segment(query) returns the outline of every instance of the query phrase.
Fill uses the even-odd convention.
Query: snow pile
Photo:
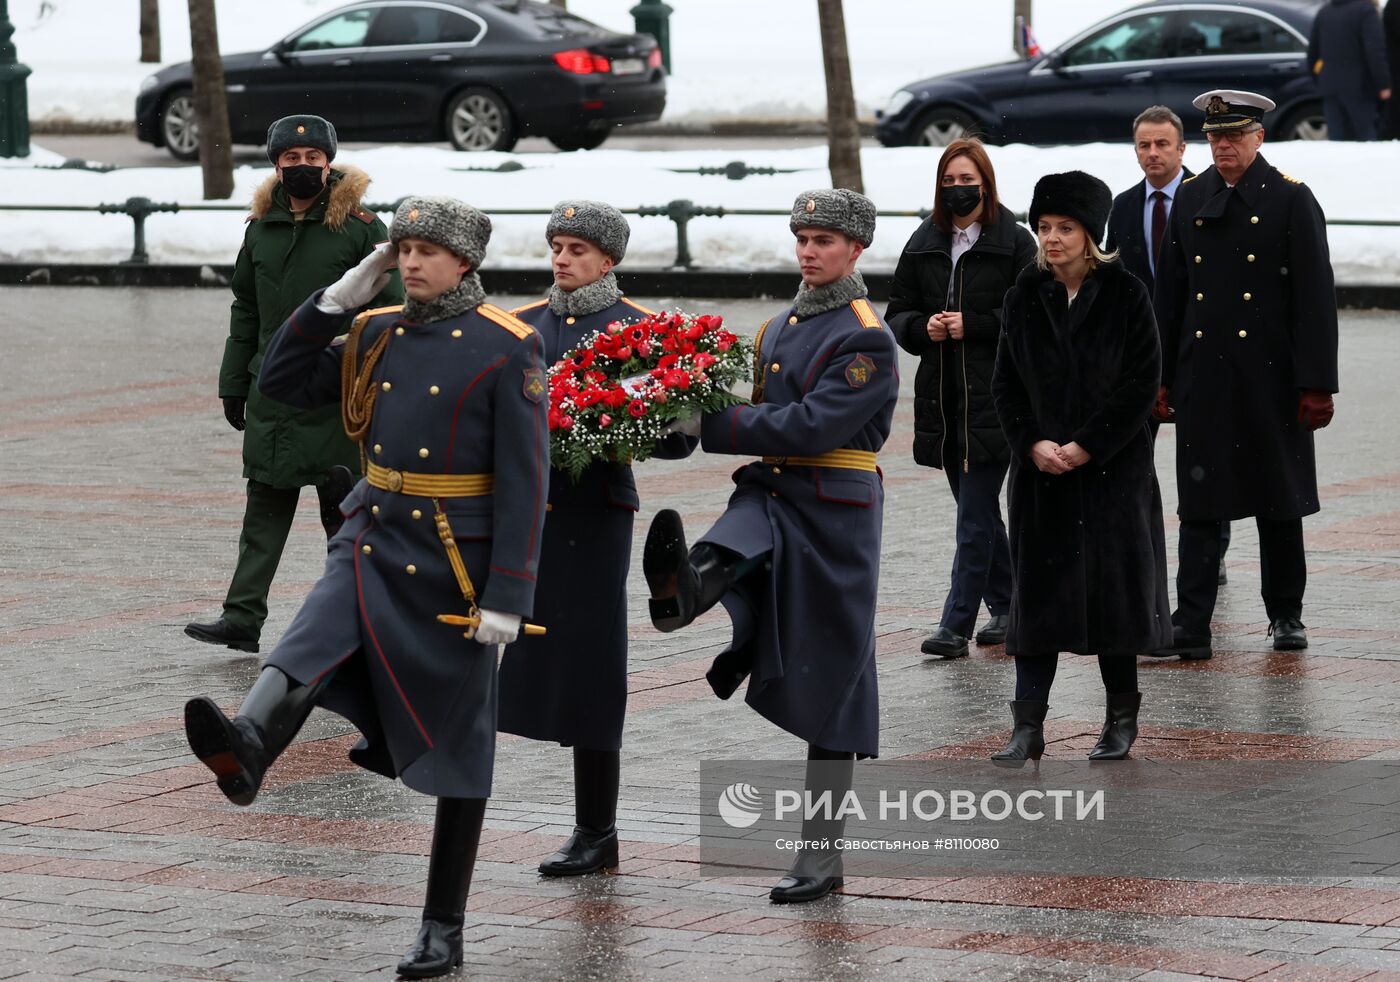
[[[791,241],[785,211],[800,191],[829,184],[825,146],[749,152],[745,163],[793,171],[738,181],[684,172],[693,168],[722,166],[734,158],[733,151],[595,151],[585,154],[461,154],[437,148],[394,146],[343,154],[343,161],[362,167],[374,178],[368,200],[384,204],[410,194],[450,194],[492,209],[548,209],[561,197],[597,197],[628,209],[686,198],[699,205],[778,210],[782,215],[694,218],[689,229],[694,260],[704,267],[736,269],[791,268]],[[1340,144],[1296,142],[1266,146],[1269,161],[1311,186],[1330,219],[1400,220],[1400,195],[1378,193],[1374,182],[1336,179],[1338,174],[1391,174],[1400,172],[1400,143]],[[116,170],[108,173],[42,169],[6,170],[2,203],[113,203],[136,195],[185,204],[200,204],[201,178],[197,167]],[[62,213],[12,212],[5,215],[7,234],[0,243],[0,259],[30,261],[107,262],[125,259],[131,248],[131,221],[125,217]],[[990,149],[1003,201],[1015,211],[1026,210],[1035,181],[1044,174],[1082,167],[1121,191],[1142,178],[1129,145],[1098,144],[1068,148],[1014,146]],[[237,211],[153,215],[146,225],[152,261],[174,263],[229,263],[236,255],[244,226]],[[929,207],[939,151],[927,148],[869,149],[862,152],[866,189],[884,213]],[[1400,284],[1400,228],[1333,228],[1329,232],[1338,281],[1353,284]],[[498,267],[545,267],[548,258],[542,232],[546,216],[498,216],[486,263]],[[675,255],[675,227],[665,218],[629,216],[633,230],[627,265],[668,266]],[[918,219],[885,216],[866,260],[868,269],[892,269]],[[255,187],[271,173],[265,166],[238,168],[234,202],[248,202]],[[1206,146],[1191,144],[1186,164],[1199,171],[1210,164]],[[509,161],[524,167],[510,172],[480,171]]]
[[[665,122],[697,125],[718,120],[818,120],[824,118],[824,85],[815,0],[672,0],[672,76]],[[158,66],[139,64],[138,4],[131,0],[11,0],[9,6],[19,57],[35,71],[29,80],[29,110],[34,121],[130,123],[140,81]],[[846,0],[845,9],[855,88],[862,115],[869,119],[899,86],[933,74],[1002,61],[1011,57],[1012,0]],[[322,12],[342,6],[347,0],[218,0],[219,47],[226,53],[262,50]],[[1104,16],[1131,5],[1123,0],[1035,0],[1036,36],[1043,45],[1055,45]],[[189,59],[187,0],[160,0],[163,56],[166,64]],[[633,0],[569,0],[569,10],[612,29],[631,32]]]

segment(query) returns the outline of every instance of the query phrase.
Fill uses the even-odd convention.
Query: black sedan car
[[[1134,117],[1147,106],[1163,103],[1188,120],[1198,116],[1190,104],[1195,95],[1216,87],[1254,91],[1270,97],[1278,106],[1268,121],[1271,138],[1326,139],[1320,100],[1306,62],[1307,41],[1313,19],[1324,0],[1252,0],[1248,3],[1156,1],[1119,12],[1040,57],[948,74],[913,83],[895,93],[885,111],[878,113],[877,136],[883,145],[944,145],[965,134],[975,134],[990,142],[1046,144],[1127,140]]]
[[[449,141],[459,150],[510,150],[522,134],[545,136],[564,151],[598,147],[616,125],[656,120],[664,110],[666,87],[660,50],[652,36],[611,32],[552,5],[531,0],[364,0],[325,14],[260,53],[224,55],[223,64],[233,142],[261,145],[271,120],[293,113],[313,113],[331,119],[343,140]],[[198,158],[199,136],[192,95],[190,63],[171,65],[145,80],[136,103],[137,136],[185,161]]]

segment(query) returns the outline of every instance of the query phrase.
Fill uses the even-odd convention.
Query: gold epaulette
[[[370,309],[363,311],[357,315],[352,323],[352,330],[362,329],[365,323],[372,317],[379,314],[392,313],[397,313],[402,311],[404,305],[400,304]]]
[[[512,309],[509,313],[512,315],[518,315],[524,312],[535,309],[548,303],[548,299],[543,299],[538,301]]]
[[[850,302],[850,307],[855,313],[863,328],[868,329],[881,327],[881,321],[868,300],[864,298],[858,298]]]
[[[479,314],[523,340],[536,332],[532,327],[506,311],[494,305],[484,303],[476,308]]]
[[[1283,178],[1284,180],[1297,185],[1302,185],[1304,182],[1281,171],[1279,171],[1279,176]]]
[[[623,296],[620,301],[632,307],[647,316],[654,316],[657,312],[648,308],[633,301],[627,297]]]

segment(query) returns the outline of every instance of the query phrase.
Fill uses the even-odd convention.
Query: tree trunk
[[[191,37],[194,105],[199,127],[199,152],[205,200],[226,199],[232,196],[233,182],[230,130],[223,69],[218,40],[214,0],[188,0]]]
[[[829,167],[833,186],[863,192],[860,155],[860,137],[845,28],[842,0],[817,0],[826,85],[829,152]]]
[[[140,15],[141,63],[158,63],[161,59],[161,45],[159,11],[159,0],[140,0]]]

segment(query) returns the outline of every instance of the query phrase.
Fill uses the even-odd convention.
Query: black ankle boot
[[[230,721],[210,698],[200,697],[189,700],[185,707],[185,724],[188,743],[195,755],[215,774],[219,788],[234,804],[245,806],[254,802],[266,771],[290,743],[306,720],[330,676],[310,686],[298,685],[277,668],[269,667],[262,671],[234,719]]]
[[[1009,703],[1014,721],[1014,728],[1009,742],[1001,751],[991,756],[992,761],[1005,766],[1022,766],[1027,759],[1038,760],[1042,757],[1045,747],[1043,735],[1043,725],[1049,704],[1015,700]]]
[[[620,780],[620,753],[616,751],[602,751],[574,748],[574,765],[576,813],[576,827],[562,848],[540,864],[539,871],[544,876],[566,876],[590,874],[601,871],[615,872],[618,866],[618,842],[615,820]]]
[[[1126,758],[1138,734],[1137,721],[1141,700],[1141,692],[1108,694],[1105,722],[1098,742],[1088,755],[1090,760],[1120,760]]]
[[[430,978],[446,974],[463,963],[462,930],[465,906],[480,837],[487,799],[438,798],[423,917],[418,937],[397,966],[398,975],[407,978]]]

